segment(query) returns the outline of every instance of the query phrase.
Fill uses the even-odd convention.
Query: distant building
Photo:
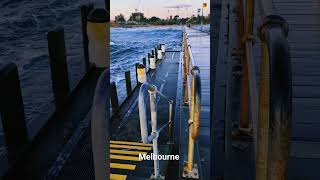
[[[144,17],[144,13],[139,12],[135,11],[137,12],[132,13],[129,19],[129,21],[141,22],[145,21],[146,18]]]
[[[117,16],[115,16],[115,22],[119,23],[119,24],[123,23],[127,22],[126,21],[123,15],[121,14]]]

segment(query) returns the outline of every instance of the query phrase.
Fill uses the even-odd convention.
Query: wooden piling
[[[113,115],[118,113],[120,107],[119,104],[117,91],[116,84],[115,82],[111,82],[110,87],[111,85],[110,97],[111,97],[112,113]]]
[[[127,97],[129,97],[132,91],[131,80],[131,78],[130,71],[126,71],[125,73],[126,87],[127,93]]]
[[[88,72],[90,68],[89,56],[88,43],[87,28],[87,17],[89,13],[94,7],[94,5],[90,3],[90,4],[80,6],[81,14],[81,28],[82,30],[83,46],[84,60],[86,72]]]
[[[137,84],[135,85],[139,85],[138,78],[138,71],[137,73],[139,63],[135,63],[135,68],[136,80]]]
[[[68,76],[68,71],[66,59],[65,41],[64,38],[64,29],[60,27],[58,27],[53,30],[48,32],[47,36],[48,42],[49,56],[49,60],[51,71],[52,85],[55,101],[55,105],[57,110],[58,110],[62,109],[68,98],[70,90]]]
[[[146,58],[143,58],[143,64],[146,68],[147,67],[146,62]]]
[[[8,148],[8,152],[9,166],[11,165],[11,162],[16,160],[18,156],[29,142],[28,135],[27,126],[25,121],[25,117],[24,106],[21,92],[20,83],[17,66],[12,63],[3,65],[0,69],[0,82],[1,86],[0,91],[0,113],[5,139],[6,144]]]
[[[151,55],[152,54],[148,53],[148,60],[147,58],[148,62],[148,71],[147,72],[151,71],[150,70],[150,59]]]

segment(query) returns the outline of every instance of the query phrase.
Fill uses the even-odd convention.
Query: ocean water
[[[51,77],[49,67],[46,33],[50,30],[57,26],[61,26],[64,28],[67,54],[70,85],[74,87],[82,76],[84,72],[83,64],[82,39],[80,24],[80,11],[79,6],[89,1],[85,0],[1,0],[0,5],[0,63],[5,63],[9,61],[13,62],[18,66],[21,84],[23,98],[25,106],[26,120],[29,122],[42,113],[48,113],[45,107],[48,101],[52,101],[53,97],[51,83]],[[95,0],[96,7],[103,7],[103,0]]]
[[[116,82],[117,88],[118,96],[120,103],[126,98],[125,79],[124,72],[130,70],[131,72],[132,86],[134,87],[136,85],[135,76],[135,63],[139,62],[142,63],[143,57],[147,57],[147,53],[151,53],[151,49],[155,47],[157,44],[162,43],[166,44],[167,50],[181,50],[182,34],[182,26],[167,26],[165,27],[149,27],[127,28],[112,28],[110,36],[111,41],[110,44],[110,63],[111,81]]]
[[[17,65],[20,79],[23,99],[25,107],[26,121],[29,124],[41,116],[47,116],[54,111],[53,107],[49,106],[50,102],[53,102],[53,97],[51,83],[51,75],[48,61],[47,32],[57,26],[61,26],[64,28],[67,54],[70,85],[73,89],[84,74],[84,69],[82,45],[82,38],[80,26],[80,10],[79,6],[86,3],[93,2],[98,7],[104,7],[104,0],[96,0],[92,1],[84,0],[0,0],[0,65],[11,61]],[[5,151],[1,120],[0,122],[0,177],[4,169],[5,163],[1,157]]]

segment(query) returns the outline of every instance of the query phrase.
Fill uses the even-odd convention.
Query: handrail
[[[194,156],[194,141],[198,138],[199,134],[200,123],[201,101],[201,85],[200,68],[197,66],[192,53],[188,38],[186,33],[184,33],[183,43],[184,55],[184,71],[185,91],[184,98],[185,104],[189,104],[189,129],[188,152],[188,160],[186,164],[186,169],[189,174],[194,171],[194,164],[193,160]]]
[[[257,154],[256,161],[257,167],[256,171],[257,177],[263,177],[266,179],[287,179],[287,168],[289,156],[289,142],[292,117],[291,118],[292,110],[292,91],[291,68],[289,45],[287,40],[288,26],[285,20],[281,17],[277,15],[269,15],[264,17],[264,21],[259,30],[259,36],[263,45],[262,53],[265,55],[263,60],[268,62],[266,64],[262,63],[262,71],[266,71],[268,75],[261,84],[265,84],[264,88],[268,88],[269,92],[265,93],[265,96],[260,96],[260,101],[258,133],[258,138],[267,134],[262,133],[268,128],[268,138],[265,138],[265,141],[257,141]],[[269,124],[266,126],[261,122],[264,114],[267,114],[269,118]],[[265,100],[269,101],[269,107],[264,108],[263,103]],[[266,166],[258,166],[263,164]]]
[[[281,179],[287,179],[287,168],[289,153],[289,141],[292,107],[292,95],[291,64],[289,47],[287,39],[288,29],[288,24],[282,17],[278,15],[273,5],[272,1],[266,0],[256,0],[261,14],[263,23],[259,29],[258,34],[261,41],[262,56],[261,65],[260,94],[256,86],[255,68],[252,49],[253,47],[253,38],[254,0],[244,0],[240,6],[240,11],[244,11],[245,15],[239,20],[244,22],[244,34],[242,34],[242,45],[248,73],[250,98],[250,108],[251,120],[253,124],[254,134],[254,139],[256,158],[256,179],[262,180]]]
[[[95,180],[101,180],[110,179],[110,174],[109,143],[109,118],[108,103],[107,98],[108,100],[108,91],[109,73],[106,69],[100,76],[95,91],[93,103],[92,107],[91,124],[91,129],[93,157],[94,162]]]
[[[169,143],[171,143],[172,137],[172,125],[173,119],[172,121],[173,115],[172,117],[173,107],[173,101],[171,100],[160,92],[158,91],[156,86],[151,84],[145,83],[143,83],[140,88],[139,93],[138,102],[139,108],[140,130],[141,128],[141,138],[143,143],[148,143],[152,141],[153,143],[153,154],[157,157],[159,153],[158,146],[158,138],[160,133],[165,127],[169,126]],[[167,100],[169,104],[169,119],[167,123],[161,127],[162,128],[157,129],[157,111],[156,94],[160,94],[159,95]],[[146,106],[145,101],[146,97],[145,92],[148,91],[149,93],[150,101],[151,121],[152,131],[150,135],[148,137],[147,119]],[[154,178],[158,178],[160,177],[159,166],[159,161],[156,157],[154,160],[154,172],[153,176]]]

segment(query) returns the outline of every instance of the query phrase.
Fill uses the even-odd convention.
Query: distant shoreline
[[[130,28],[145,27],[171,27],[180,26],[176,24],[170,25],[165,24],[165,25],[149,24],[140,25],[134,24],[122,24],[114,23],[110,23],[110,27],[113,28]],[[195,25],[201,25],[199,24],[192,24],[192,26]],[[205,25],[210,25],[208,24],[202,24]]]
[[[178,25],[149,25],[151,24],[147,25],[129,25],[125,24],[123,25],[111,23],[110,26],[112,28],[130,28],[145,27],[168,27],[173,26],[171,27],[176,26],[180,26]]]

